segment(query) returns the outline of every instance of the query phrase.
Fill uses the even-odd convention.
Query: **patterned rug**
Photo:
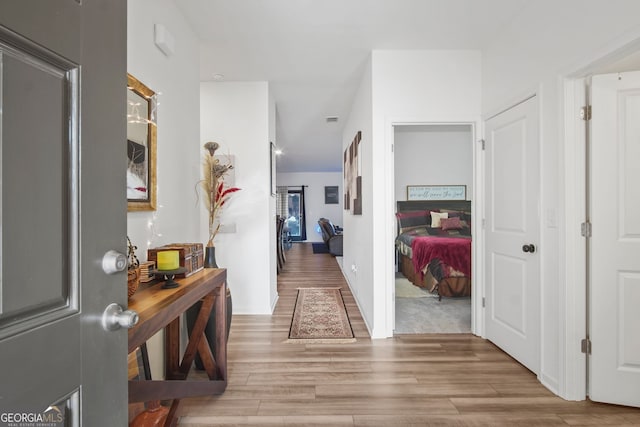
[[[294,343],[343,343],[356,341],[351,326],[344,304],[340,288],[299,288],[287,342]]]

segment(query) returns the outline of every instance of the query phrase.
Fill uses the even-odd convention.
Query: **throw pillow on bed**
[[[431,214],[431,221],[432,219],[431,226],[433,228],[440,228],[441,226],[441,220],[444,218],[448,218],[448,212],[440,212],[442,213],[432,211]]]
[[[442,218],[441,221],[441,226],[443,230],[458,230],[462,229],[462,223],[459,217],[453,217],[451,218]]]

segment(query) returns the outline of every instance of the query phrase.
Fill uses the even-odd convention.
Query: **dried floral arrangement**
[[[140,266],[140,263],[135,253],[136,250],[138,249],[137,246],[133,245],[129,237],[127,236],[128,258],[128,270],[135,269]]]
[[[141,276],[140,263],[135,253],[138,247],[133,244],[127,235],[128,261],[128,297],[130,298],[136,291],[140,283]]]
[[[219,159],[215,157],[215,152],[219,149],[220,145],[215,142],[208,142],[204,144],[205,152],[205,157],[203,163],[203,179],[200,183],[204,194],[203,196],[206,203],[206,207],[209,213],[208,228],[209,233],[207,247],[214,247],[214,239],[220,229],[220,225],[219,217],[221,209],[232,194],[240,190],[240,188],[226,186],[224,180],[228,173],[233,167],[231,163],[222,164]]]

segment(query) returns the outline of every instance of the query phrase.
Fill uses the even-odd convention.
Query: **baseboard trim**
[[[343,267],[342,256],[338,261],[338,257],[336,257],[336,261],[338,264],[341,272],[353,296],[361,316],[363,320],[368,332],[370,337],[373,337],[371,328],[366,318],[363,314],[363,312],[358,296],[353,287],[348,277],[345,273]]]

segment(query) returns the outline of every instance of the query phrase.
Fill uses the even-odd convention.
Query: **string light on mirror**
[[[158,97],[162,92],[158,92],[151,96],[147,96],[139,93],[129,86],[127,88],[132,96],[128,96],[127,101],[127,122],[131,124],[141,124],[157,126],[157,109],[160,104]],[[148,114],[146,114],[146,110],[148,104],[150,110]]]

